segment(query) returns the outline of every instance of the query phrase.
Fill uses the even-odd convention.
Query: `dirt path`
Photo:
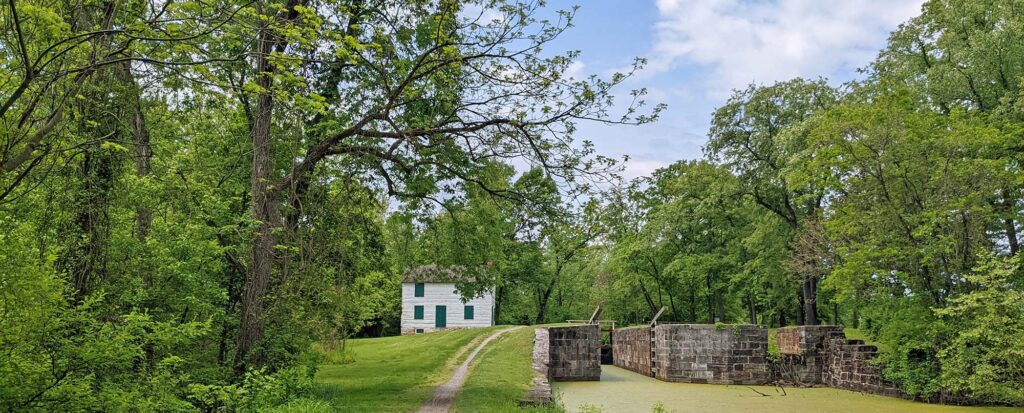
[[[465,382],[468,375],[470,365],[480,351],[490,342],[502,334],[522,327],[514,327],[496,331],[482,341],[453,373],[450,379],[445,383],[437,388],[432,399],[426,403],[419,411],[421,413],[435,413],[448,412],[455,397]],[[458,353],[461,355],[462,351]]]

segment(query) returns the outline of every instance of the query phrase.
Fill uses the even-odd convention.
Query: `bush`
[[[313,403],[300,403],[292,405],[303,396],[310,393],[314,384],[311,370],[305,367],[296,367],[269,374],[264,370],[248,371],[240,384],[212,385],[192,384],[189,389],[190,399],[200,408],[209,411],[261,412],[279,408],[298,409],[303,406],[310,407]],[[304,411],[302,410],[286,410],[290,411]]]
[[[941,370],[936,354],[941,345],[942,332],[944,328],[928,306],[918,302],[919,297],[905,297],[888,304],[878,312],[887,312],[887,317],[884,322],[878,323],[882,327],[871,333],[886,345],[887,351],[882,351],[881,362],[884,366],[884,375],[912,396],[929,397],[939,392],[942,387],[939,377]]]
[[[977,288],[970,292],[950,300],[949,307],[935,311],[947,325],[956,326],[955,334],[937,354],[942,366],[941,380],[944,386],[954,392],[967,394],[981,402],[1001,404],[1024,405],[1024,292],[1022,282],[1017,274],[1020,266],[1020,257],[1009,258],[990,255],[982,257],[981,263],[966,280]]]

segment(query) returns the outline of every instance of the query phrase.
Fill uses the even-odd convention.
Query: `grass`
[[[768,343],[767,352],[769,356],[774,357],[780,357],[780,350],[778,344],[777,338],[777,334],[778,328],[768,328]]]
[[[479,354],[471,367],[470,373],[462,390],[457,397],[454,406],[457,412],[519,412],[525,410],[518,406],[518,402],[526,395],[532,383],[533,376],[532,363],[532,355],[534,328],[524,327],[504,334],[493,341]],[[534,408],[527,411],[549,411],[542,408]]]
[[[521,407],[517,404],[525,397],[532,384],[533,379],[532,360],[533,340],[536,328],[567,325],[573,325],[565,323],[557,323],[533,326],[527,326],[507,333],[492,341],[477,357],[471,367],[470,373],[462,390],[456,398],[452,409],[457,412],[489,412],[502,413],[525,412],[543,412],[548,413],[565,412],[556,397],[555,403],[549,406],[537,406]]]
[[[497,329],[493,328],[455,330],[431,333],[422,335],[349,340],[347,354],[328,354],[329,363],[322,365],[316,377],[317,384],[312,401],[306,401],[317,406],[308,411],[319,411],[321,406],[328,405],[330,411],[361,412],[392,412],[415,411],[432,396],[433,390],[445,381],[460,361],[465,359],[469,351],[458,353],[466,345],[487,335]],[[297,407],[294,411],[306,411],[305,406]],[[342,364],[330,364],[331,360],[340,361]]]
[[[859,329],[846,327],[848,328],[844,328],[844,333],[848,339],[857,339],[862,340],[868,345],[873,345],[877,347],[881,352],[887,352],[890,348],[884,344],[875,341],[864,331]]]

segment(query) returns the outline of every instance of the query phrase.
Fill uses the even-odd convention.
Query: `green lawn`
[[[445,381],[460,361],[465,359],[469,351],[460,353],[454,362],[449,362],[459,350],[476,339],[481,339],[499,327],[456,330],[411,336],[348,340],[348,354],[355,360],[341,364],[323,364],[316,377],[318,384],[314,396],[319,406],[328,405],[330,411],[358,412],[404,412],[415,411],[430,398],[434,389]],[[339,360],[343,358],[333,353],[330,358]],[[298,411],[307,409],[288,409]]]
[[[469,376],[462,390],[457,397],[454,406],[456,412],[493,412],[552,411],[552,408],[536,408],[524,409],[518,407],[518,401],[524,397],[532,384],[533,373],[532,368],[532,352],[535,327],[529,326],[506,333],[493,341],[479,354],[474,362]]]

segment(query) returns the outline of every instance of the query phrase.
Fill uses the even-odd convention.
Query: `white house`
[[[493,314],[494,310],[494,296],[492,291],[488,291],[477,297],[464,301],[462,296],[456,289],[456,283],[474,281],[473,277],[465,275],[465,269],[461,267],[440,267],[432,264],[409,269],[404,275],[402,286],[402,303],[401,334],[406,335],[423,333],[445,329],[494,326]]]

